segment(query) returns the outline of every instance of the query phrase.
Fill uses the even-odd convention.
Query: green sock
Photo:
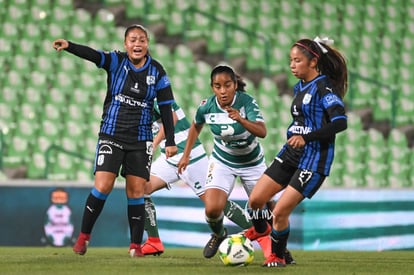
[[[145,230],[146,230],[149,237],[155,237],[159,238],[158,225],[157,227],[156,213],[155,206],[150,196],[144,198],[145,206]]]
[[[224,215],[222,212],[221,216],[216,219],[214,219],[206,217],[206,220],[209,226],[214,233],[219,236],[223,236],[224,234],[224,228],[223,221]]]
[[[238,204],[230,200],[229,199],[226,203],[224,210],[224,215],[230,220],[236,224],[243,229],[247,229],[251,227],[252,223],[250,219],[245,215],[245,212],[243,208]]]

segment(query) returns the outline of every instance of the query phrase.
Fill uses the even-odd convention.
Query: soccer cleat
[[[142,253],[141,246],[140,244],[131,243],[130,245],[129,252],[130,256],[133,257],[142,257],[145,255]]]
[[[265,258],[268,258],[272,252],[271,251],[271,241],[270,237],[266,235],[266,236],[261,237],[257,238],[257,242],[258,242],[261,248]]]
[[[207,243],[204,249],[203,254],[205,258],[210,258],[214,256],[216,254],[219,247],[222,241],[227,237],[227,232],[225,228],[224,230],[224,235],[222,236],[218,236],[215,234],[211,234],[211,238],[210,239]]]
[[[77,240],[74,246],[73,245],[73,250],[76,254],[83,255],[86,253],[90,238],[90,234],[86,234],[81,232],[79,235]]]
[[[275,254],[272,253],[265,261],[262,265],[264,267],[285,267],[286,265],[285,259],[278,258]]]
[[[145,255],[154,255],[154,256],[162,254],[164,251],[164,247],[159,237],[149,237],[145,243],[141,246],[142,250],[142,253]]]
[[[270,225],[268,223],[267,226],[266,230],[262,233],[257,232],[254,227],[254,226],[251,227],[244,232],[244,235],[252,241],[257,239],[261,237],[269,235],[272,229]]]
[[[286,264],[296,264],[296,262],[288,249],[286,248],[284,255],[285,260]]]

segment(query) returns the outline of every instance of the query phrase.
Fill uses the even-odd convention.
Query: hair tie
[[[316,42],[316,43],[323,53],[325,54],[329,51],[320,43],[323,43],[330,46],[331,45],[333,45],[334,41],[335,40],[330,39],[327,37],[322,38],[322,39],[318,36],[312,41]]]

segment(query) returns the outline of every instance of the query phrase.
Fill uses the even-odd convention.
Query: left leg
[[[144,226],[145,222],[145,215],[144,192],[145,184],[147,180],[143,178],[135,176],[129,175],[126,178],[126,191],[128,204],[127,209],[127,213],[130,230],[130,240],[131,238],[130,252],[132,257],[138,257],[143,256],[141,249],[141,245],[143,237]]]
[[[141,249],[141,243],[142,243],[145,220],[145,212],[144,195],[146,182],[150,179],[149,170],[151,166],[151,161],[152,155],[147,152],[151,152],[148,147],[152,147],[152,143],[148,142],[144,143],[140,143],[130,151],[127,152],[123,162],[122,172],[121,173],[126,179],[126,193],[128,205],[127,212],[130,230],[130,237],[131,241],[130,248],[130,253],[131,257],[139,257],[143,256]]]
[[[284,266],[286,262],[284,258],[285,256],[288,237],[290,232],[289,217],[295,208],[305,197],[310,198],[315,194],[322,184],[325,178],[325,176],[315,172],[301,169],[297,169],[293,175],[285,191],[279,199],[273,211],[274,218],[273,221],[273,228],[271,233],[272,245],[272,256],[268,258],[264,264],[264,266],[273,267]]]
[[[287,187],[279,199],[273,211],[273,228],[271,233],[272,245],[272,253],[276,255],[279,259],[284,259],[286,251],[287,243],[290,231],[289,217],[292,212],[297,205],[304,199],[303,195],[291,186],[287,186]]]

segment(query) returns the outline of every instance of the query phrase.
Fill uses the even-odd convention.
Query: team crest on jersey
[[[155,76],[147,76],[146,81],[147,85],[151,85],[155,84]]]
[[[311,101],[312,95],[310,94],[305,94],[305,95],[302,102],[303,104],[307,104]]]
[[[97,160],[97,164],[98,166],[102,166],[103,165],[105,156],[103,155],[98,155]]]

